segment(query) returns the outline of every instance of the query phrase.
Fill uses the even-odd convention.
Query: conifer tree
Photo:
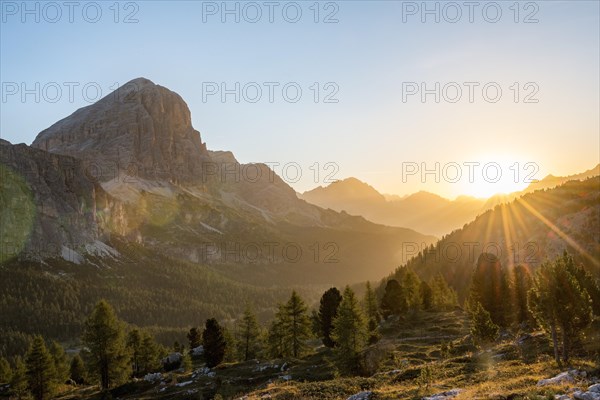
[[[342,296],[337,288],[333,287],[324,292],[320,300],[318,315],[320,330],[320,334],[322,337],[323,344],[328,347],[334,347],[335,344],[331,337],[333,326],[333,320],[335,319],[339,305],[342,299]]]
[[[278,310],[268,330],[268,334],[267,338],[270,357],[281,358],[289,354],[289,349],[285,340],[285,328],[288,323],[283,303],[278,305]]]
[[[256,357],[259,350],[260,328],[255,316],[250,308],[248,306],[244,311],[238,331],[239,333],[238,346],[239,358],[244,361],[247,361]]]
[[[298,294],[294,290],[289,300],[285,305],[283,309],[285,314],[283,329],[285,340],[288,344],[292,356],[298,358],[306,348],[306,344],[305,342],[310,336],[310,331],[311,323],[307,312],[307,308],[304,302]]]
[[[80,355],[78,354],[72,358],[70,365],[70,377],[76,384],[81,385],[87,381],[87,373],[84,362]]]
[[[90,358],[89,363],[90,371],[99,378],[101,389],[105,390],[122,381],[129,373],[129,364],[130,356],[126,348],[125,338],[123,324],[117,317],[112,307],[105,300],[101,300],[95,307],[91,314],[86,321],[83,337],[83,342],[88,349]]]
[[[131,362],[134,376],[138,376],[141,372],[140,363],[140,354],[142,350],[142,339],[140,331],[137,329],[133,329],[127,334],[126,345],[130,352],[131,356]]]
[[[364,307],[366,315],[368,331],[369,338],[368,339],[369,344],[375,344],[379,339],[378,326],[381,318],[378,307],[377,300],[376,296],[373,290],[369,281],[367,281],[366,286],[366,290],[364,300]]]
[[[206,320],[205,327],[203,331],[202,336],[204,347],[204,355],[207,367],[211,368],[220,364],[224,359],[226,348],[226,343],[223,331],[223,329],[216,319],[211,318]]]
[[[416,274],[411,268],[405,267],[405,271],[403,279],[401,284],[402,288],[402,311],[410,311],[413,313],[420,309],[421,304],[420,287],[420,279]]]
[[[529,310],[527,302],[527,296],[532,284],[532,278],[528,268],[522,265],[517,265],[513,270],[513,290],[514,296],[515,318],[517,323],[524,323],[532,320],[532,316]]]
[[[592,303],[589,295],[586,290],[581,287],[577,279],[573,274],[574,263],[572,257],[565,252],[562,256],[557,257],[553,262],[545,262],[536,272],[533,286],[529,293],[528,302],[530,310],[541,327],[550,333],[553,343],[555,359],[560,365],[559,346],[560,337],[562,337],[562,361],[568,364],[572,342],[582,334],[582,330],[590,324],[592,319]]]
[[[51,355],[47,349],[42,336],[36,335],[26,355],[26,371],[28,386],[31,393],[36,400],[42,400],[51,398],[54,393],[56,385],[54,363]]]
[[[4,357],[0,357],[0,383],[7,383],[11,381],[12,377],[12,371],[11,367],[9,363]]]
[[[49,351],[52,357],[56,374],[55,378],[58,383],[65,383],[69,378],[69,364],[66,353],[61,345],[54,340],[49,347]]]
[[[360,354],[366,345],[367,335],[366,325],[362,311],[353,291],[346,285],[337,316],[334,321],[333,337],[336,343],[335,350],[339,365],[343,371],[350,373],[356,373],[360,364]]]
[[[160,369],[161,365],[161,357],[163,352],[161,346],[155,341],[154,337],[147,332],[141,332],[141,345],[139,351],[138,361],[139,365],[139,373],[144,374],[154,372]]]
[[[423,281],[422,280],[420,288],[421,304],[421,305],[424,310],[431,310],[433,307],[433,292],[431,288],[427,282]]]
[[[10,383],[10,394],[17,399],[20,400],[28,397],[28,383],[27,368],[21,357],[16,357],[15,364]]]
[[[386,318],[391,315],[399,315],[402,309],[403,305],[403,296],[402,289],[400,285],[397,280],[392,279],[387,282],[384,294],[381,301],[381,309],[383,314]]]
[[[499,328],[491,319],[489,312],[483,308],[479,302],[470,305],[471,321],[472,326],[471,329],[471,334],[476,341],[480,343],[488,343],[493,342],[498,338]]]
[[[189,342],[190,350],[192,350],[198,347],[202,344],[202,337],[201,333],[199,329],[195,327],[192,327],[189,331],[187,335],[187,336]]]

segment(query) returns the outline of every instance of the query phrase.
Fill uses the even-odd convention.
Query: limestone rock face
[[[60,256],[74,262],[79,261],[81,249],[97,245],[101,235],[96,216],[96,200],[105,194],[86,174],[81,161],[70,157],[53,154],[23,145],[13,145],[4,141],[0,145],[0,261],[5,261],[19,255],[27,254],[29,258],[40,259],[53,256]]]
[[[190,111],[183,99],[177,94],[144,78],[138,78],[129,82],[96,103],[80,109],[41,132],[31,146],[55,153],[72,156],[84,160],[89,164],[88,168],[102,181],[108,181],[123,173],[135,177],[181,182],[203,182],[203,165],[210,160],[206,147],[201,140],[200,133],[192,127]]]

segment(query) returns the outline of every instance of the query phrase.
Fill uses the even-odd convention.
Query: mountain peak
[[[72,114],[39,133],[31,146],[51,152],[77,157],[93,163],[101,181],[111,180],[124,170],[129,174],[145,178],[180,181],[202,181],[202,162],[210,159],[206,147],[201,140],[200,133],[193,128],[191,122],[191,113],[185,101],[176,93],[145,78],[137,78],[130,81],[92,105],[79,109]]]

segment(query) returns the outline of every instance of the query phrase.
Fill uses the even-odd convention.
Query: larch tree
[[[333,326],[333,321],[337,314],[338,308],[342,300],[342,296],[337,288],[333,287],[324,292],[320,300],[318,315],[319,326],[323,344],[328,347],[334,347],[335,343],[331,337]]]
[[[244,312],[238,330],[238,348],[239,358],[242,360],[247,361],[256,357],[259,351],[260,343],[260,327],[254,314],[248,306]]]
[[[9,392],[11,396],[19,400],[23,399],[28,397],[28,383],[27,368],[21,357],[16,357],[15,364],[10,383],[10,390]]]
[[[565,252],[562,256],[557,257],[553,262],[546,262],[536,271],[533,286],[529,293],[528,300],[529,308],[540,326],[550,333],[553,342],[555,361],[560,364],[559,346],[560,338],[562,338],[562,361],[568,363],[570,355],[570,349],[574,340],[581,336],[582,332],[592,321],[592,301],[586,290],[582,288],[573,273],[574,263],[572,257]]]
[[[337,316],[334,321],[333,336],[336,343],[335,352],[340,366],[343,371],[350,373],[358,373],[357,369],[360,364],[360,354],[367,342],[367,329],[363,313],[354,292],[346,285],[338,312]]]
[[[301,297],[294,290],[291,296],[287,303],[284,306],[284,312],[286,316],[283,332],[284,330],[285,341],[289,343],[292,357],[298,358],[303,353],[306,348],[306,340],[311,336],[311,324],[309,316],[308,317],[307,307]]]
[[[62,384],[66,382],[69,378],[69,363],[65,352],[63,347],[58,343],[56,341],[52,341],[50,345],[49,350],[53,360],[55,371],[55,377],[57,382]]]
[[[51,398],[55,391],[56,385],[56,374],[52,357],[50,353],[47,349],[44,340],[41,336],[36,335],[26,355],[26,374],[29,389],[35,400],[42,400]]]
[[[99,378],[101,389],[106,390],[116,384],[121,382],[129,375],[130,367],[129,363],[130,359],[126,346],[123,324],[117,317],[115,312],[108,302],[101,300],[95,307],[91,314],[86,321],[82,339],[84,344],[88,348],[90,358],[89,363],[90,371]]]
[[[224,359],[226,348],[226,341],[224,335],[223,329],[214,317],[206,320],[205,327],[203,331],[202,336],[204,347],[204,355],[207,367],[212,368],[220,364]]]
[[[368,340],[369,344],[373,344],[377,342],[380,338],[378,330],[379,323],[381,319],[379,311],[378,303],[376,295],[371,286],[370,282],[367,280],[365,294],[363,302],[364,309],[366,316],[369,336]]]

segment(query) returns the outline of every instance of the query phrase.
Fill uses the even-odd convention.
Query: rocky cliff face
[[[105,200],[103,190],[87,176],[82,162],[75,158],[53,154],[23,145],[13,145],[3,140],[0,144],[0,221],[0,260],[4,261],[18,255],[36,259],[61,256],[75,262],[80,260],[79,251],[88,247],[90,254],[95,252],[94,245],[102,235],[96,219],[97,210],[96,203],[98,196]]]
[[[203,165],[211,160],[199,134],[192,126],[190,111],[184,101],[179,95],[144,78],[139,78],[129,82],[96,103],[78,110],[40,133],[31,146],[55,153],[72,156],[86,161],[100,181],[108,181],[123,173],[140,178],[164,180],[176,182],[203,182]]]

